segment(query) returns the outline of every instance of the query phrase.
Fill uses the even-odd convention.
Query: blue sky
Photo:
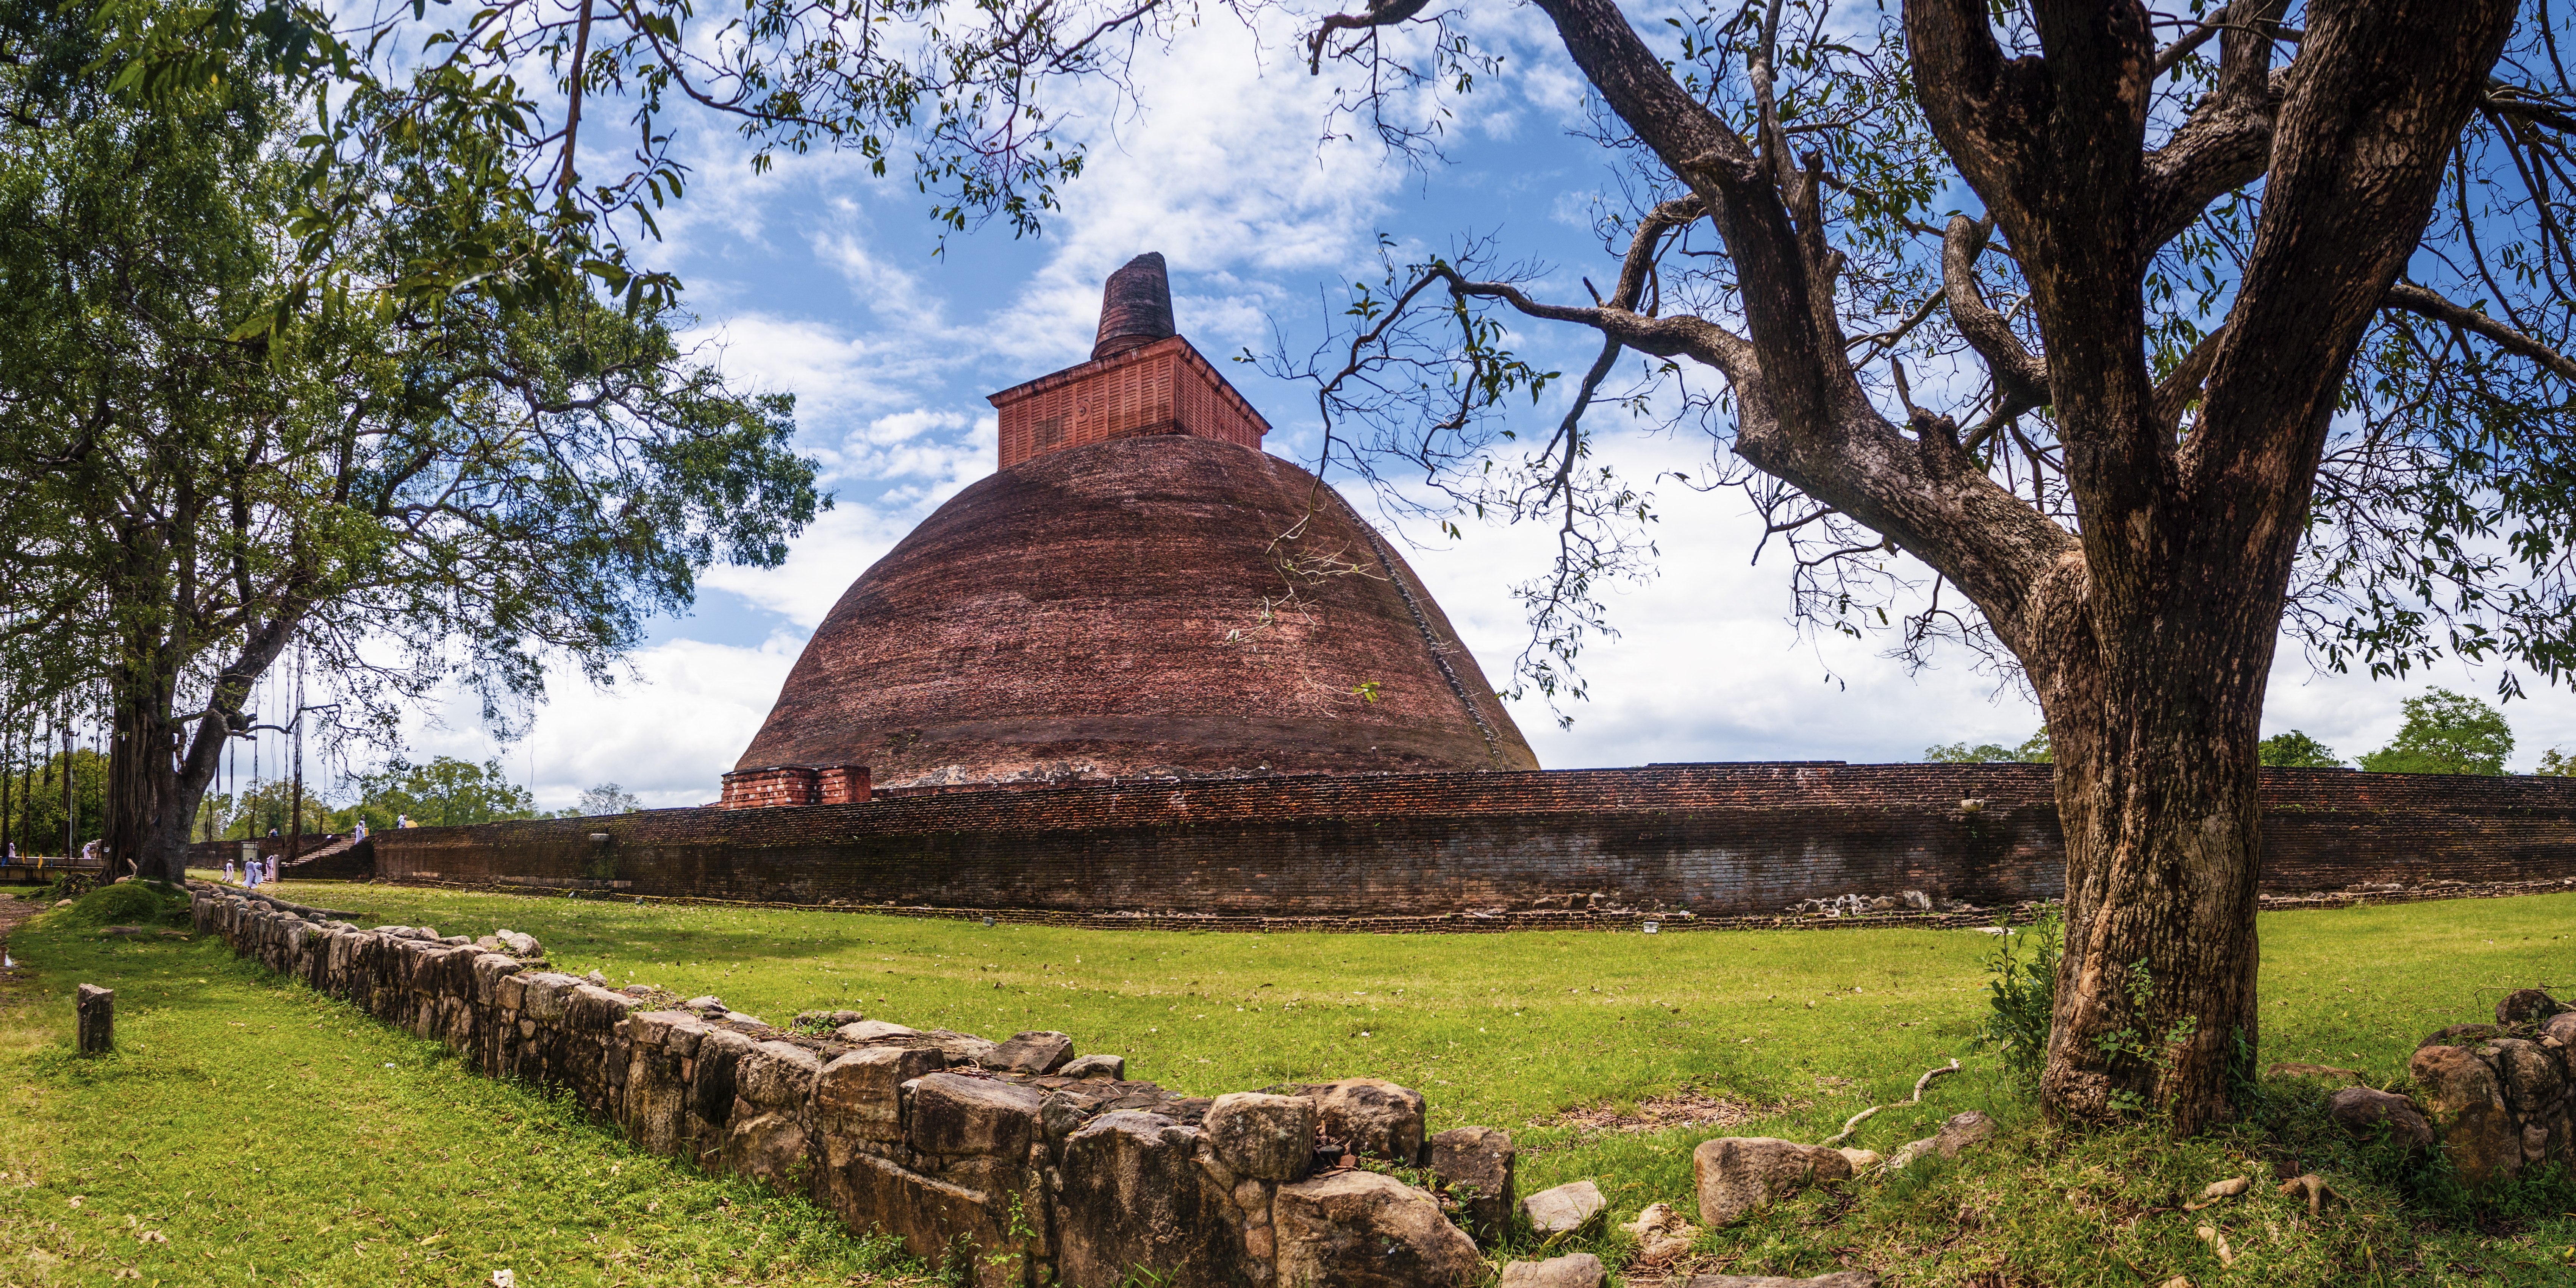
[[[568,805],[584,786],[615,780],[658,807],[705,802],[760,722],[807,635],[845,586],[934,507],[994,467],[993,416],[982,396],[1085,358],[1104,276],[1135,253],[1161,250],[1172,269],[1179,329],[1212,358],[1270,346],[1275,331],[1301,350],[1323,334],[1343,284],[1373,274],[1376,235],[1436,246],[1465,231],[1498,233],[1509,254],[1555,264],[1539,295],[1579,300],[1578,275],[1608,280],[1586,211],[1610,179],[1605,156],[1567,131],[1580,123],[1577,85],[1561,53],[1536,39],[1535,11],[1518,7],[1479,20],[1512,57],[1463,102],[1446,141],[1450,164],[1418,172],[1355,143],[1318,146],[1331,82],[1307,77],[1295,42],[1212,17],[1137,66],[1141,104],[1078,99],[1072,129],[1090,143],[1090,164],[1040,238],[1014,241],[1005,229],[939,240],[908,180],[871,178],[851,156],[792,157],[755,176],[732,139],[704,129],[684,139],[696,182],[652,256],[684,277],[705,352],[743,384],[797,393],[802,446],[820,458],[838,502],[778,570],[712,569],[695,613],[657,622],[629,677],[605,692],[563,674],[528,741],[502,748],[460,700],[412,729],[413,755],[496,756],[550,808]],[[1917,675],[1877,655],[1887,642],[1811,638],[1790,623],[1785,570],[1747,565],[1759,529],[1736,494],[1660,493],[1660,575],[1611,596],[1620,637],[1585,652],[1592,697],[1563,731],[1536,698],[1515,709],[1523,731],[1549,768],[1728,759],[1910,760],[1938,741],[2018,742],[2040,723],[2034,708],[1956,655]],[[1467,524],[1464,541],[1441,541],[1428,521],[1387,522],[1492,678],[1503,680],[1526,631],[1507,587],[1544,570],[1542,534]],[[2349,756],[2382,745],[2397,729],[2399,701],[2433,683],[2489,695],[2496,676],[2451,665],[2399,685],[2314,673],[2291,644],[2276,670],[2266,732],[2301,727]],[[1224,364],[1275,427],[1268,449],[1311,466],[1318,436],[1309,392]],[[2520,734],[2517,767],[2552,745],[2576,745],[2576,698],[2553,692],[2506,708]],[[1705,463],[1711,442],[1618,431],[1605,444],[1631,478]],[[1519,333],[1516,346],[1558,368],[1580,370],[1593,347],[1570,329]],[[1555,402],[1530,411],[1533,424],[1562,414]]]

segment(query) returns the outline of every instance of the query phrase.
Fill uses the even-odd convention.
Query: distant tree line
[[[2479,699],[2437,687],[2401,704],[2406,721],[2388,746],[2360,755],[2354,763],[2366,772],[2502,776],[2516,741],[2503,714]],[[1963,742],[1927,747],[1922,760],[1935,763],[2052,762],[2048,733],[2044,727],[2013,749],[1990,743],[1971,746]],[[2347,763],[2328,746],[2298,729],[2264,738],[2257,746],[2261,765],[2280,768],[2345,768]],[[2555,747],[2543,753],[2532,773],[2543,776],[2576,776],[2576,758]]]

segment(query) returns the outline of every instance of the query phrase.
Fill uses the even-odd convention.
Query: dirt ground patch
[[[1758,1104],[1719,1097],[1691,1088],[1684,1088],[1667,1095],[1646,1098],[1625,1111],[1614,1101],[1567,1110],[1532,1123],[1532,1127],[1574,1127],[1577,1139],[1603,1134],[1655,1132],[1686,1127],[1728,1127],[1788,1112],[1801,1106],[1790,1104]]]
[[[30,982],[27,970],[8,953],[9,936],[18,926],[44,910],[48,905],[34,901],[22,901],[0,891],[0,1011],[16,1005],[16,995]]]

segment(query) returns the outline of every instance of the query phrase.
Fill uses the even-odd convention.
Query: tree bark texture
[[[2295,60],[2281,68],[2263,24],[2279,20],[2288,0],[2238,0],[2225,11],[2217,86],[2159,148],[2146,147],[2157,54],[2148,11],[2135,0],[2031,0],[2041,54],[2007,58],[1990,25],[1988,0],[1909,0],[1903,14],[1916,91],[1935,135],[1980,198],[2027,280],[2042,353],[2030,354],[1959,275],[1982,247],[1986,226],[1961,219],[1951,231],[1948,303],[2011,400],[2052,407],[2080,530],[2072,533],[1990,478],[1960,450],[1955,430],[1920,411],[1902,428],[1878,412],[1850,367],[1834,300],[1840,257],[1827,246],[1813,201],[1820,174],[1803,170],[1774,122],[1747,139],[1686,92],[1610,0],[1539,0],[1577,65],[1627,126],[1684,182],[1722,238],[1741,284],[1743,334],[1700,319],[1645,318],[1624,297],[1591,309],[1542,307],[1495,288],[1525,313],[1581,322],[1648,354],[1689,356],[1723,371],[1738,396],[1738,455],[1887,537],[1965,591],[2024,666],[2050,725],[2068,857],[2067,939],[2043,1093],[2051,1113],[2085,1120],[2156,1108],[2189,1133],[2227,1114],[2231,1065],[2251,1061],[2256,1034],[2256,740],[2283,607],[2330,421],[2358,342],[2419,240],[2444,166],[2516,16],[2512,0],[2313,0]],[[2260,178],[2266,186],[2253,246],[2225,325],[2160,385],[2149,365],[2143,280],[2153,255],[2215,199]],[[2201,411],[2187,436],[2175,424],[2194,398]]]

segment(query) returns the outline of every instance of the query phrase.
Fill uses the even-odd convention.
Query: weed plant
[[[2051,905],[2030,924],[1998,936],[1996,948],[1985,960],[1989,1008],[1980,1035],[1981,1044],[1997,1052],[2005,1073],[2019,1083],[2035,1088],[2044,1064],[2053,1015],[2056,978],[2064,942],[2061,910]]]

